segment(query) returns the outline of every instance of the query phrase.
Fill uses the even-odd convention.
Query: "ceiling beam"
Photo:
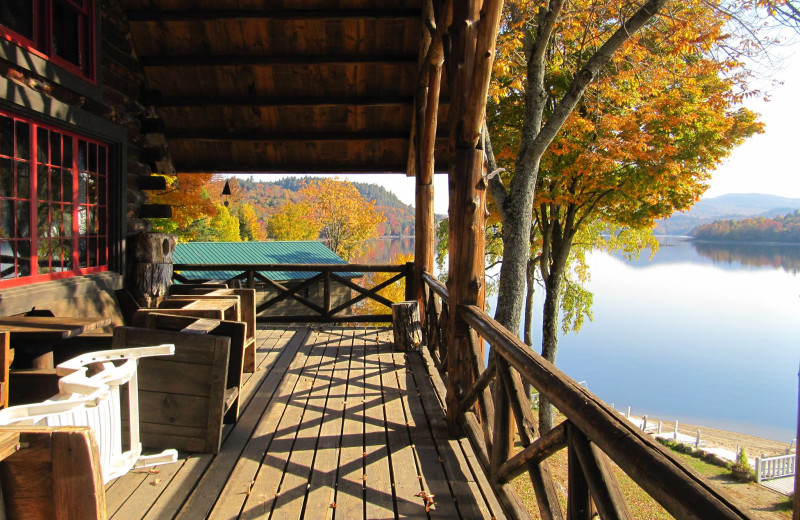
[[[228,132],[216,130],[210,131],[195,130],[193,131],[183,131],[167,132],[165,135],[167,139],[174,140],[226,141],[255,141],[262,142],[269,141],[278,142],[301,141],[370,141],[396,139],[409,140],[409,135],[407,131],[376,131],[354,132],[285,132],[275,133],[253,132]],[[437,139],[447,139],[448,135],[437,135]]]
[[[406,105],[410,106],[413,101],[413,96],[399,96],[395,97],[342,97],[338,98],[302,97],[233,97],[229,98],[221,97],[154,97],[152,105],[165,108],[174,107],[202,107],[217,106],[226,107],[241,106],[248,107],[252,106],[265,107],[290,107],[294,106],[301,107],[311,106],[315,107],[328,106],[361,106],[365,107],[372,106],[376,107]]]
[[[254,55],[145,55],[140,58],[140,63],[145,67],[188,67],[254,65],[299,65],[303,66],[316,65],[403,64],[416,64],[418,58],[414,55],[378,55],[374,56],[358,55],[316,55],[296,56]]]
[[[218,173],[277,174],[294,174],[298,173],[321,174],[396,174],[405,175],[405,164],[389,165],[305,165],[301,164],[293,165],[274,165],[260,167],[246,166],[239,164],[215,164],[210,168],[208,164],[196,163],[198,164],[186,163],[182,165],[176,165],[176,173]],[[447,164],[437,162],[436,174],[447,174]]]
[[[349,20],[372,19],[407,19],[420,20],[420,9],[296,9],[240,10],[159,10],[144,9],[142,10],[129,10],[127,14],[130,22],[200,21],[249,19],[264,20]]]

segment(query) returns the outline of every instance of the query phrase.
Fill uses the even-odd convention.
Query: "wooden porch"
[[[390,328],[348,328],[267,327],[257,331],[257,371],[250,375],[242,390],[242,412],[238,423],[226,426],[219,454],[184,455],[178,462],[146,470],[134,470],[106,485],[108,518],[324,518],[501,518],[505,516],[467,438],[455,438],[447,434],[439,374],[421,354],[394,352]],[[425,495],[433,496],[431,505]]]

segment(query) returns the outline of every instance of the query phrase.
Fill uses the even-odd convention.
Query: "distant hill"
[[[273,181],[257,181],[253,178],[236,180],[241,190],[242,201],[252,205],[262,220],[267,220],[269,216],[279,211],[286,202],[297,202],[299,198],[298,193],[306,182],[322,178],[309,176],[301,178],[284,178]],[[374,200],[376,209],[386,215],[386,221],[379,229],[379,236],[413,236],[415,231],[415,212],[413,207],[402,202],[392,193],[377,184],[360,182],[353,182],[355,186],[364,198],[370,201]]]
[[[764,216],[769,218],[790,213],[800,208],[800,198],[791,198],[762,194],[730,194],[717,197],[699,200],[689,211],[677,213],[668,218],[656,221],[655,233],[670,235],[692,235],[695,229],[702,225],[709,224],[718,220],[739,220],[750,217]]]

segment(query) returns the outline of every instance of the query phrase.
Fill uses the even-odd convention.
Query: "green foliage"
[[[800,210],[789,214],[772,218],[757,217],[740,220],[721,220],[701,226],[694,233],[695,238],[706,240],[723,241],[766,242],[775,242],[800,244]]]

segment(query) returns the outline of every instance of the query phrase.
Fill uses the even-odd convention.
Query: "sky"
[[[795,198],[800,198],[800,43],[796,43],[786,51],[786,56],[778,68],[771,73],[771,79],[781,83],[768,88],[769,101],[765,102],[763,97],[751,98],[745,105],[761,115],[761,120],[765,125],[765,132],[752,137],[735,150],[712,174],[711,185],[702,198],[709,198],[731,193],[763,193]],[[357,174],[337,176],[356,182],[370,182],[380,184],[393,193],[404,203],[414,205],[415,179],[404,175],[373,175]],[[438,173],[434,178],[434,211],[438,214],[446,214],[448,208],[447,175]],[[287,177],[304,175],[283,175]]]

